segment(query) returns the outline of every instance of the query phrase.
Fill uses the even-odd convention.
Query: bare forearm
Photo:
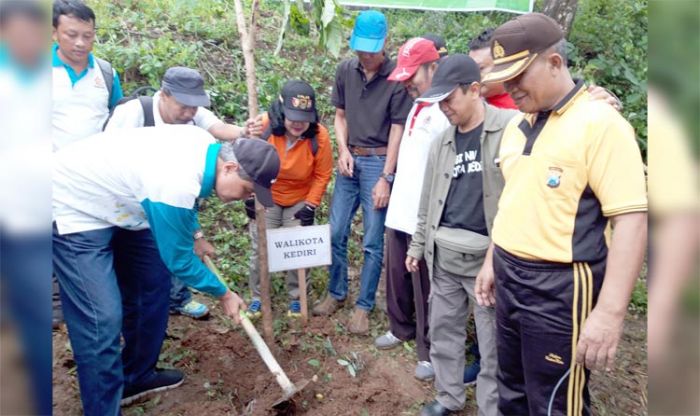
[[[485,257],[485,259],[483,264],[488,266],[491,267],[493,266],[493,258],[494,244],[495,243],[491,242],[487,250]]]
[[[608,256],[604,281],[596,307],[600,311],[620,318],[625,315],[632,291],[639,274],[645,253],[647,237],[647,213],[632,213],[613,217],[613,234],[611,247]]]
[[[341,152],[348,151],[348,138],[347,121],[345,116],[344,111],[337,110],[335,115],[334,124],[336,136],[336,142],[339,154]]]
[[[392,124],[390,130],[387,148],[387,155],[383,171],[387,173],[393,173],[395,172],[401,140],[403,134],[404,126],[397,124]]]
[[[235,140],[243,135],[245,130],[244,128],[236,125],[225,123],[216,124],[209,129],[209,133],[211,133],[216,139],[226,141],[231,141]]]

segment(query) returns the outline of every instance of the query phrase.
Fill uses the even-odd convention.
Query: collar
[[[7,46],[3,44],[0,44],[0,67],[3,70],[7,70],[13,74],[22,85],[28,85],[37,80],[45,73],[46,65],[45,67],[46,58],[42,57],[36,67],[28,67],[15,60],[11,54]]]
[[[483,101],[484,109],[484,117],[483,128],[484,132],[491,132],[496,131],[502,129],[502,123],[499,123],[499,117],[498,117],[500,109],[497,108],[484,102]]]
[[[384,61],[381,66],[377,72],[377,74],[383,76],[388,77],[393,70],[393,61],[387,56],[385,51],[385,57]],[[355,68],[359,71],[363,71],[363,68],[360,62],[359,58],[355,58],[356,62]]]
[[[409,136],[411,136],[415,123],[420,112],[425,108],[432,105],[432,103],[424,102],[415,102],[414,105],[415,109],[412,116],[409,124],[408,135]]]
[[[497,101],[502,99],[509,95],[508,92],[505,92],[500,94],[492,96],[487,98],[487,101]]]
[[[580,96],[587,91],[583,88],[585,82],[581,79],[577,80],[573,89],[559,102],[551,110],[559,115],[563,114],[576,100]]]
[[[67,69],[72,70],[72,68],[61,60],[58,54],[58,44],[54,43],[52,50],[52,67],[58,67],[63,66]],[[94,58],[92,52],[88,52],[88,68],[94,68]]]
[[[221,145],[218,143],[213,143],[208,146],[206,157],[205,167],[202,179],[201,191],[198,197],[203,198],[210,196],[214,188],[216,175],[216,167],[218,155]]]

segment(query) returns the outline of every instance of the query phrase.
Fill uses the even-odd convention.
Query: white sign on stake
[[[267,244],[269,271],[274,272],[327,265],[331,264],[330,233],[330,225],[323,225],[312,226],[286,227],[267,230]]]

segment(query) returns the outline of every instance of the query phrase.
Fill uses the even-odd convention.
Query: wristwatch
[[[194,238],[194,240],[196,240],[204,238],[204,234],[202,230],[200,229],[195,232],[193,236]]]
[[[388,173],[382,172],[380,176],[382,178],[386,180],[389,184],[393,184],[393,183],[395,176],[393,173]]]

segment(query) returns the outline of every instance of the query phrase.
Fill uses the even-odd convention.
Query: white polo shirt
[[[34,70],[28,70],[17,63],[4,46],[0,45],[0,231],[9,236],[28,237],[32,234],[38,233],[45,235],[50,228],[51,166],[52,153],[50,123],[51,74],[48,65],[41,64]]]
[[[135,99],[114,107],[114,111],[104,131],[109,131],[113,129],[144,127],[145,119],[143,109],[139,100]],[[222,122],[215,114],[206,108],[199,106],[192,121],[188,124],[196,126],[208,131],[213,126]],[[153,95],[153,111],[154,123],[156,127],[166,124],[163,120],[159,111],[159,107],[161,92],[159,91]]]
[[[437,104],[420,103],[416,102],[409,113],[399,149],[396,172],[391,194],[385,223],[387,227],[413,235],[417,225],[417,218],[426,165],[431,144],[445,130],[451,125]]]
[[[53,216],[59,235],[103,229],[115,226],[130,230],[150,229],[157,245],[160,256],[170,272],[195,289],[217,296],[223,295],[227,289],[194,253],[193,233],[198,226],[196,199],[208,197],[214,191],[217,159],[220,147],[211,134],[196,126],[170,125],[169,126],[126,129],[100,133],[75,143],[55,153],[53,167]]]
[[[102,73],[92,54],[88,54],[88,66],[81,74],[77,74],[67,65],[62,62],[57,53],[58,45],[54,45],[52,59],[52,134],[53,150],[57,151],[69,144],[100,132],[109,115],[110,107],[122,96],[122,92],[118,77],[113,68],[113,86],[112,103],[109,102],[109,92]]]
[[[56,152],[53,173],[53,216],[60,234],[89,231],[114,226],[135,230],[149,228],[141,203],[146,198],[178,207],[192,208],[200,192],[208,146],[216,140],[207,132],[191,126],[170,125],[161,127],[125,129],[99,133]],[[167,156],[162,152],[167,148]]]

